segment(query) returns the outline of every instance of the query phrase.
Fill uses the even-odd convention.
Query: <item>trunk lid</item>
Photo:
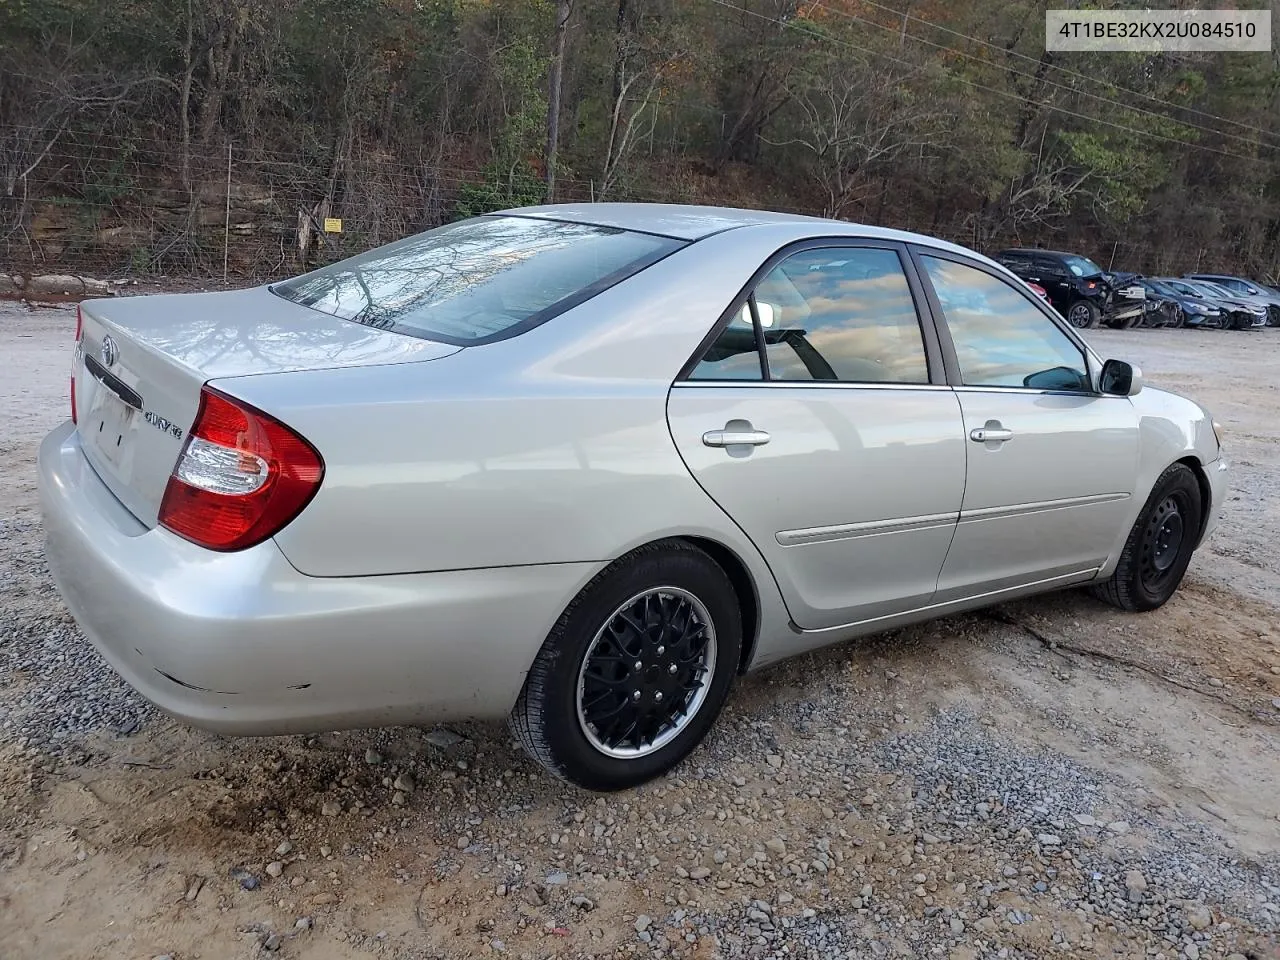
[[[82,305],[83,329],[74,364],[78,430],[85,455],[105,484],[140,522],[154,527],[163,494],[198,409],[202,385],[214,379],[342,367],[428,361],[456,353],[459,347],[378,330],[288,302],[262,287],[247,290],[201,294],[181,294],[87,301]]]

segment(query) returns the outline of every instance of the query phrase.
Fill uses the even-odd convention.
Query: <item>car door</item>
[[[1035,263],[1036,271],[1042,278],[1040,282],[1046,291],[1052,306],[1065,316],[1070,306],[1072,295],[1071,277],[1065,266],[1058,260],[1045,256],[1037,256]]]
[[[918,247],[914,252],[927,285],[951,379],[962,410],[968,453],[965,491],[956,535],[940,577],[935,603],[1038,582],[1084,580],[1103,563],[1131,507],[1138,460],[1138,418],[1129,398],[1100,395],[1094,388],[1084,349],[1061,323],[993,269],[959,256]]]
[[[934,329],[921,323],[916,304],[921,292],[902,245],[832,241],[791,247],[770,259],[725,314],[670,391],[667,417],[675,443],[697,482],[749,536],[771,567],[794,622],[803,629],[819,629],[895,614],[930,602],[962,504],[965,454],[960,406],[946,379]]]

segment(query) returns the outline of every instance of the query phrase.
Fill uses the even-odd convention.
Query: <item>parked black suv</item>
[[[1076,328],[1093,328],[1101,321],[1118,326],[1131,326],[1141,321],[1144,309],[1145,292],[1139,284],[1110,277],[1088,258],[1070,253],[1038,249],[1008,249],[995,254],[995,259],[1024,280],[1038,284],[1046,290],[1050,303]]]

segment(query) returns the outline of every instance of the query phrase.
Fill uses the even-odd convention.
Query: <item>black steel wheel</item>
[[[1182,463],[1174,463],[1160,476],[1125,542],[1120,559],[1111,577],[1093,589],[1100,598],[1120,608],[1132,611],[1152,610],[1166,603],[1180,585],[1200,535],[1203,513],[1211,505],[1203,503],[1199,483],[1192,468]]]
[[[726,573],[706,552],[678,539],[645,546],[607,567],[581,591],[552,629],[532,665],[510,719],[511,730],[528,753],[552,773],[587,789],[606,791],[624,789],[661,775],[684,759],[703,738],[720,712],[740,660],[743,640],[740,598]]]
[[[1139,573],[1144,587],[1153,592],[1158,592],[1173,572],[1186,532],[1183,512],[1188,509],[1184,492],[1174,492],[1162,500],[1150,514],[1144,529],[1139,554]]]

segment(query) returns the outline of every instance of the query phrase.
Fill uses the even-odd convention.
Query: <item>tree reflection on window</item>
[[[546,320],[635,273],[684,245],[681,241],[607,227],[510,216],[474,218],[408,238],[271,287],[273,293],[304,306],[374,328],[464,345],[494,339]]]

